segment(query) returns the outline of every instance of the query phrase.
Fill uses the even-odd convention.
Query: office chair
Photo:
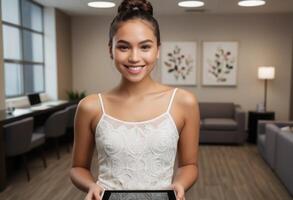
[[[77,107],[77,105],[71,105],[66,108],[68,115],[67,125],[66,130],[66,137],[68,143],[72,142],[74,135],[74,120]],[[70,145],[67,145],[67,151],[70,152]]]
[[[36,130],[35,129],[36,134],[44,134],[46,138],[49,138],[54,140],[56,149],[57,159],[61,159],[60,158],[59,144],[61,136],[65,135],[66,131],[67,122],[68,116],[67,110],[60,110],[62,111],[58,111],[49,116],[49,117],[46,121],[43,127],[41,127]]]
[[[33,149],[43,145],[45,142],[45,135],[43,134],[33,134],[33,119],[34,118],[31,117],[7,124],[3,126],[4,130],[5,152],[7,157],[12,157],[16,156],[21,155],[26,172],[28,181],[30,181],[30,173],[27,164],[27,153]],[[43,164],[45,169],[47,166],[45,156],[43,150],[43,148],[41,148]]]
[[[68,106],[66,109],[68,114],[67,127],[69,129],[73,129],[74,124],[74,120],[77,107],[77,105],[70,105],[72,106]]]

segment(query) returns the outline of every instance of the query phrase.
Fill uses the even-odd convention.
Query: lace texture
[[[173,170],[177,149],[177,144],[179,137],[175,123],[169,112],[172,101],[176,91],[175,89],[168,107],[168,111],[153,119],[141,122],[128,122],[117,119],[105,113],[103,108],[103,114],[96,128],[95,138],[98,155],[99,174],[98,181],[105,189],[112,189],[116,190],[125,189],[165,189],[171,184],[173,175]],[[101,105],[102,99],[99,94]]]

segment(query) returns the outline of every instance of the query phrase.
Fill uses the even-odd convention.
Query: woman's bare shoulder
[[[182,106],[186,108],[190,108],[194,107],[193,108],[197,106],[198,102],[196,96],[191,92],[184,89],[178,88],[176,96],[177,96],[176,101]]]
[[[95,112],[99,111],[99,98],[97,94],[92,94],[90,95],[89,95],[84,98],[79,102],[78,106],[78,110],[79,110],[89,113],[94,113],[92,112],[97,113]]]

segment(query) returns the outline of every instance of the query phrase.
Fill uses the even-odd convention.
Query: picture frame
[[[238,57],[238,41],[203,41],[202,62],[202,85],[207,86],[236,86],[237,84]]]
[[[196,61],[197,46],[197,42],[162,42],[161,49],[161,83],[169,85],[183,85],[188,86],[186,85],[192,86],[196,85],[196,67],[197,59]]]

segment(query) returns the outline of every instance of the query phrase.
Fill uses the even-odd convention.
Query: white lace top
[[[166,112],[150,120],[138,122],[133,122],[123,121],[106,114],[101,94],[99,94],[99,97],[103,113],[100,120],[97,125],[95,136],[96,146],[98,153],[99,174],[98,179],[98,183],[106,189],[112,189],[116,190],[123,189],[166,189],[171,183],[173,175],[173,169],[176,155],[178,138],[179,137],[176,125],[170,113],[171,106],[176,92],[177,87],[173,92]]]

